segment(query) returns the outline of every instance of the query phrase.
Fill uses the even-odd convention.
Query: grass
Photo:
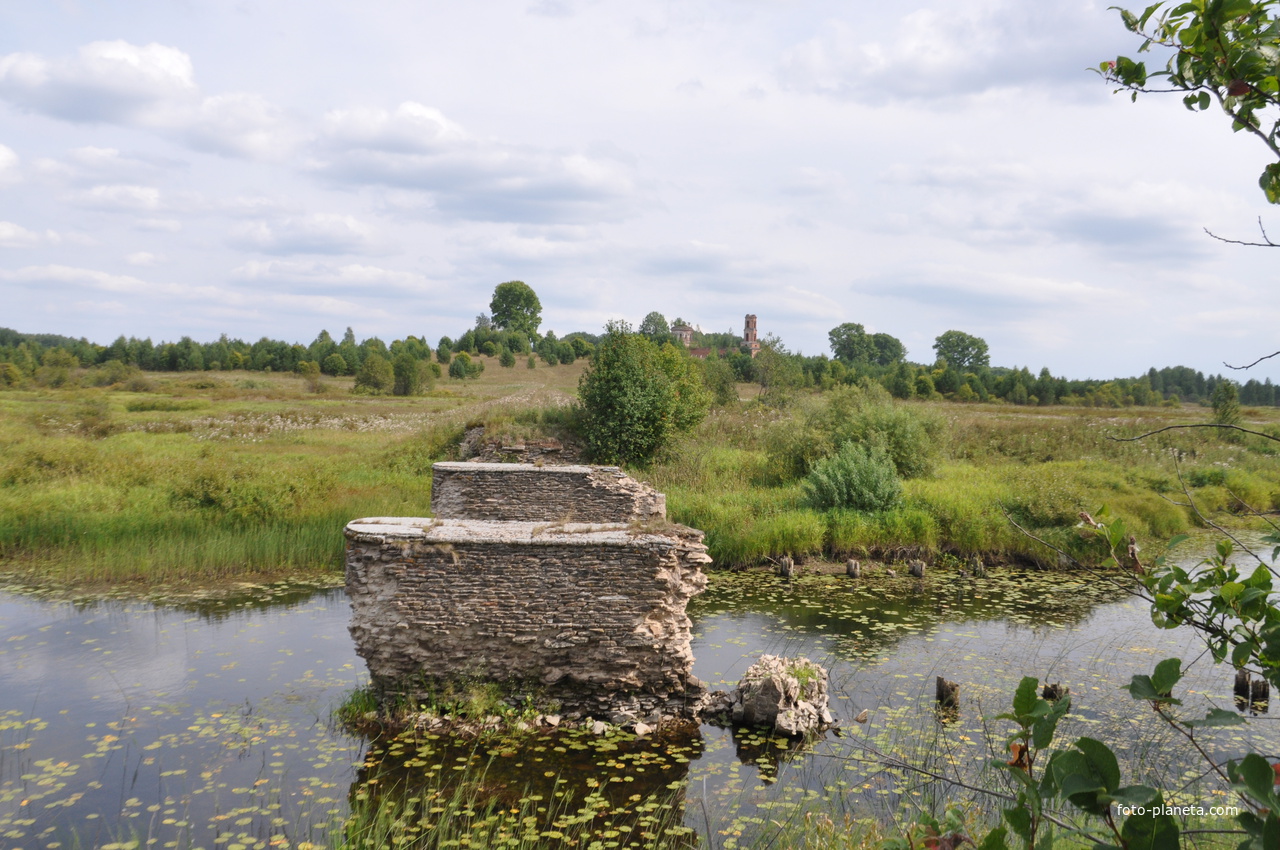
[[[432,394],[411,398],[356,396],[349,392],[350,380],[332,380],[325,394],[310,393],[301,377],[252,373],[147,376],[148,392],[101,388],[0,392],[0,569],[32,582],[79,585],[217,583],[232,579],[268,579],[297,573],[338,575],[341,567],[344,524],[363,515],[424,515],[430,511],[430,462],[451,452],[468,421],[484,416],[519,427],[544,428],[543,416],[526,411],[553,410],[570,399],[583,365],[503,370],[494,360],[478,380],[438,382]]]
[[[799,556],[935,557],[944,552],[1050,565],[1056,561],[1043,547],[1019,532],[1009,519],[1079,558],[1096,558],[1091,537],[1077,528],[1080,513],[1108,505],[1147,546],[1204,523],[1188,506],[1181,486],[1184,481],[1201,513],[1235,524],[1244,522],[1245,505],[1265,512],[1280,507],[1280,485],[1272,443],[1256,438],[1232,443],[1209,431],[1176,431],[1132,443],[1116,440],[1167,426],[1205,422],[1209,413],[1198,407],[1132,409],[1122,413],[1056,407],[1049,409],[911,402],[906,408],[943,422],[935,473],[904,481],[902,504],[884,512],[818,511],[807,506],[797,476],[779,473],[793,464],[777,462],[770,448],[786,441],[774,435],[797,432],[825,399],[811,396],[792,411],[780,412],[752,405],[717,411],[643,475],[666,494],[673,519],[707,530],[710,553],[720,564],[753,564],[784,554]],[[1275,411],[1251,411],[1253,427],[1275,427]]]
[[[329,379],[324,393],[309,392],[306,380],[291,375],[251,373],[152,374],[119,388],[0,391],[0,569],[31,580],[84,586],[258,580],[299,573],[336,576],[341,564],[342,528],[352,518],[374,515],[424,515],[429,511],[431,463],[452,456],[466,427],[484,423],[487,435],[514,441],[539,436],[571,437],[574,422],[572,402],[585,361],[566,366],[504,369],[489,357],[478,380],[441,380],[428,395],[405,398],[352,395],[349,379]],[[1205,514],[1229,517],[1247,504],[1266,511],[1280,505],[1274,445],[1258,439],[1230,443],[1209,432],[1171,432],[1131,444],[1110,437],[1207,420],[1207,409],[1188,407],[1110,411],[915,402],[877,421],[912,418],[930,422],[929,475],[906,479],[900,504],[887,511],[816,510],[808,504],[795,466],[811,462],[793,437],[815,421],[832,421],[828,396],[801,396],[792,408],[780,412],[749,401],[716,411],[641,475],[667,494],[672,519],[706,530],[711,554],[722,565],[759,563],[774,557],[897,557],[978,554],[995,559],[1048,561],[1043,549],[1013,528],[1009,518],[1071,552],[1087,556],[1090,544],[1075,527],[1079,511],[1110,505],[1147,544],[1197,525],[1197,517],[1183,506],[1179,473]],[[1249,410],[1247,425],[1275,429],[1277,412]]]

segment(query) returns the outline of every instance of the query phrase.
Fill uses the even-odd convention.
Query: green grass
[[[208,582],[304,573],[336,575],[342,558],[342,526],[355,517],[375,515],[424,515],[429,511],[431,463],[452,456],[466,426],[484,423],[488,435],[513,440],[545,435],[568,439],[575,424],[572,402],[585,361],[566,366],[504,369],[492,361],[478,380],[442,380],[424,397],[353,396],[349,379],[327,379],[325,393],[310,393],[303,378],[276,374],[147,375],[118,389],[86,387],[0,392],[0,569],[36,580],[74,584]],[[722,565],[758,563],[786,554],[798,557],[898,556],[947,552],[1052,563],[1044,549],[1018,532],[1005,516],[1073,553],[1089,555],[1089,541],[1075,528],[1079,511],[1110,505],[1147,544],[1197,525],[1200,518],[1183,506],[1182,477],[1203,513],[1236,521],[1246,505],[1266,511],[1280,507],[1274,444],[1254,438],[1230,443],[1209,432],[1170,432],[1139,442],[1117,442],[1113,437],[1208,419],[1202,408],[1153,408],[1112,411],[913,402],[875,421],[919,420],[933,423],[932,474],[905,480],[902,503],[885,512],[815,511],[805,500],[797,470],[813,460],[794,437],[838,425],[845,408],[829,408],[831,394],[802,396],[783,412],[748,402],[717,410],[641,475],[667,494],[671,518],[705,530],[711,554]],[[1277,411],[1250,410],[1248,426],[1276,428]]]

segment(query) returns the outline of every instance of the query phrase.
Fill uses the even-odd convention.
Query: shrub
[[[392,365],[382,355],[375,353],[369,353],[357,374],[353,391],[372,394],[382,394],[392,390],[395,383],[395,375]]]
[[[596,460],[607,463],[648,463],[666,443],[674,430],[674,413],[677,397],[671,380],[664,369],[658,348],[647,338],[632,332],[625,322],[611,322],[579,384],[579,396],[584,408],[582,436],[590,455]]]
[[[122,384],[139,373],[137,367],[112,359],[94,368],[83,378],[83,383],[87,386],[101,387]],[[4,386],[4,380],[0,377],[0,386]]]
[[[516,358],[514,353],[510,349],[503,347],[500,352],[499,359],[500,365],[505,368],[513,368],[516,362]]]
[[[431,371],[426,362],[415,357],[406,351],[397,356],[393,364],[394,379],[393,394],[403,396],[417,395],[430,387],[433,380]]]
[[[527,369],[534,369],[536,366],[536,359],[534,355],[530,354],[527,359]]]
[[[474,360],[465,352],[458,352],[449,365],[449,377],[456,379],[476,378],[483,371],[484,365],[482,361]]]
[[[334,353],[326,357],[321,364],[321,371],[325,374],[332,376],[340,376],[348,373],[348,365],[342,355]]]
[[[21,372],[13,363],[0,363],[0,388],[18,388],[23,382],[23,377]]]
[[[834,455],[817,463],[804,482],[804,490],[809,503],[818,509],[847,508],[871,512],[891,509],[901,500],[902,485],[889,454],[879,447],[847,443]]]
[[[717,357],[711,357],[701,362],[702,378],[714,404],[718,406],[723,406],[737,401],[739,397],[733,370],[726,361]]]

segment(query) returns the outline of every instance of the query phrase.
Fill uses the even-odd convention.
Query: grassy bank
[[[362,515],[423,515],[429,510],[430,464],[452,450],[467,424],[481,423],[508,438],[564,431],[567,409],[585,365],[503,369],[494,360],[477,380],[442,380],[429,395],[407,398],[352,395],[348,380],[334,379],[318,394],[301,377],[252,373],[151,376],[123,387],[0,392],[0,569],[32,580],[84,586],[224,581],[338,572],[344,523]],[[1280,503],[1272,444],[1258,439],[1230,442],[1211,432],[1173,432],[1130,444],[1111,439],[1171,425],[1206,421],[1207,410],[1195,407],[1111,411],[914,402],[889,406],[875,414],[890,428],[925,422],[928,441],[917,446],[928,473],[905,479],[902,501],[881,512],[819,511],[807,505],[800,471],[826,450],[820,425],[850,414],[827,395],[803,396],[782,412],[748,401],[717,410],[641,475],[667,493],[672,518],[706,530],[713,556],[722,564],[753,563],[774,556],[892,556],[978,553],[995,558],[1044,558],[1044,550],[1014,529],[1004,514],[1068,550],[1081,550],[1077,514],[1108,503],[1148,543],[1196,525],[1184,501],[1178,471],[1205,513],[1226,517],[1243,502],[1267,511]],[[1275,428],[1275,411],[1246,411],[1247,425]]]
[[[1184,484],[1201,514],[1233,525],[1248,521],[1246,505],[1265,512],[1280,507],[1280,472],[1274,460],[1276,444],[1257,437],[1233,442],[1210,430],[1173,431],[1136,442],[1118,440],[1170,426],[1205,422],[1206,410],[1196,407],[1147,409],[1131,412],[914,402],[902,407],[930,424],[931,472],[904,481],[901,503],[886,511],[816,510],[807,504],[801,477],[787,471],[787,456],[808,418],[821,415],[828,398],[812,395],[782,413],[751,406],[716,411],[644,477],[667,493],[673,519],[707,530],[712,556],[722,563],[754,563],[771,556],[936,556],[939,552],[1050,563],[1049,553],[1009,520],[1073,554],[1091,556],[1090,536],[1078,530],[1079,513],[1107,505],[1147,545],[1204,524],[1187,502]],[[1251,427],[1275,428],[1274,412],[1249,411]]]
[[[442,381],[430,395],[408,398],[352,395],[349,380],[332,379],[323,394],[312,393],[303,379],[288,375],[148,376],[147,392],[101,388],[0,392],[0,569],[32,581],[89,585],[204,583],[340,571],[343,526],[354,517],[380,515],[425,515],[429,510],[431,462],[458,440],[467,422],[477,417],[517,421],[511,410],[552,407],[568,402],[582,366],[512,370],[492,362],[479,380]]]

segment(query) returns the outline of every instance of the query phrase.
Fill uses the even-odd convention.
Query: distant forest
[[[374,336],[358,342],[350,327],[339,340],[324,330],[308,345],[264,338],[252,343],[222,335],[217,341],[201,343],[184,336],[174,343],[120,336],[110,346],[53,334],[30,334],[0,327],[0,388],[27,385],[59,385],[67,379],[67,366],[95,371],[114,364],[154,372],[191,372],[239,370],[301,373],[310,362],[327,375],[355,375],[372,353],[389,360],[406,355],[447,364],[454,353],[503,357],[503,365],[513,365],[515,355],[541,358],[550,367],[592,354],[598,336],[579,332],[558,339],[553,332],[531,338],[517,332],[496,330],[482,320],[455,340],[443,336],[433,348],[424,337],[411,336],[388,343]],[[1153,368],[1138,377],[1081,380],[1051,375],[1047,368],[1033,374],[1029,369],[982,366],[963,371],[940,361],[935,364],[851,362],[822,355],[807,356],[789,353],[778,339],[765,340],[765,360],[751,358],[733,333],[695,334],[691,347],[700,353],[710,348],[710,359],[728,365],[738,381],[767,383],[789,373],[796,386],[824,388],[868,378],[881,382],[896,398],[945,398],[958,401],[1002,400],[1021,405],[1069,404],[1102,407],[1191,403],[1207,404],[1218,383],[1229,379],[1183,366]],[[1240,404],[1252,406],[1276,406],[1280,399],[1271,380],[1236,382]],[[656,341],[682,347],[681,342],[663,329]]]

